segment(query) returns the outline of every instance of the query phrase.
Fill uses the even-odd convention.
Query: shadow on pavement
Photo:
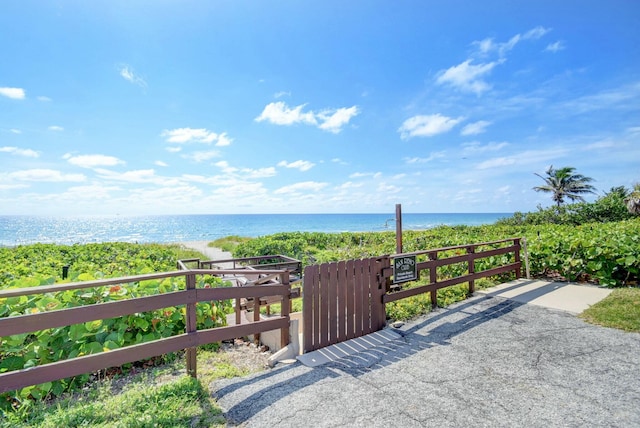
[[[451,338],[493,319],[504,316],[524,304],[513,301],[487,297],[474,297],[468,301],[443,309],[439,309],[397,331],[402,337],[371,349],[314,368],[306,367],[299,363],[281,366],[269,371],[245,378],[239,378],[213,382],[211,386],[213,396],[225,411],[225,416],[230,424],[241,424],[288,395],[324,380],[338,378],[345,375],[356,377],[392,364],[426,349],[436,346],[449,345]],[[476,307],[479,302],[485,302],[481,309]]]

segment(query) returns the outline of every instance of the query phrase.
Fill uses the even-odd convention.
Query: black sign
[[[396,257],[393,262],[394,274],[394,283],[398,283],[403,282],[412,281],[417,279],[417,269],[416,258],[415,254],[410,256],[404,256]]]

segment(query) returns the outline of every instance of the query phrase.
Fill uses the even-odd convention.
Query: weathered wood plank
[[[315,344],[315,349],[325,346],[329,343],[329,310],[330,306],[329,301],[329,284],[330,280],[329,273],[329,264],[324,264],[320,266],[319,288],[320,286],[320,334]]]
[[[337,343],[337,323],[338,321],[337,316],[338,288],[339,284],[338,279],[337,263],[330,263],[328,267],[329,269],[329,296],[328,294],[329,302],[329,340],[328,344],[333,344]]]
[[[303,348],[304,352],[310,351],[312,348],[314,329],[313,331],[315,314],[314,311],[314,306],[315,300],[313,283],[313,279],[316,277],[315,272],[317,269],[317,265],[311,265],[304,268],[302,291],[303,301]]]
[[[355,291],[354,280],[355,276],[354,265],[354,260],[348,260],[345,265],[345,281],[346,303],[346,338],[351,339],[355,337],[355,320],[356,316],[355,311]]]
[[[52,363],[27,369],[0,374],[0,393],[11,391],[28,386],[93,372],[110,367],[116,367],[129,362],[136,361],[209,343],[217,342],[260,332],[281,328],[290,322],[285,316],[273,319],[235,326],[224,327],[183,334],[150,342],[68,360]]]

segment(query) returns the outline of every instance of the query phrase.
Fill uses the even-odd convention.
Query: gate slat
[[[373,285],[371,278],[371,259],[367,259],[365,260],[363,276],[365,281],[365,293],[366,297],[364,309],[366,321],[365,322],[365,328],[363,332],[364,334],[368,334],[372,332],[374,323],[373,314],[371,310],[372,300],[374,294]]]
[[[353,260],[353,266],[354,270],[353,277],[354,310],[354,336],[359,337],[362,332],[362,320],[359,314],[360,314],[362,306],[362,294],[361,287],[359,270],[360,266],[358,260]]]
[[[317,264],[314,269],[312,274],[313,294],[313,334],[312,349],[317,349],[317,344],[321,335],[321,291],[320,287],[319,278],[320,270]]]
[[[355,273],[353,260],[347,261],[345,266],[346,274],[345,280],[346,302],[346,338],[351,339],[355,337],[355,319],[356,315],[355,304],[355,290],[354,281]]]
[[[329,333],[329,344],[333,344],[337,343],[337,325],[338,321],[337,316],[338,316],[337,312],[338,288],[339,284],[338,279],[337,263],[331,263],[329,266]]]
[[[312,266],[305,268],[304,288],[305,300],[303,305],[305,312],[304,342],[305,352],[318,349],[353,338],[377,331],[383,326],[385,316],[383,312],[382,295],[384,291],[379,288],[378,279],[379,271],[385,264],[384,260],[378,261],[374,258],[369,259],[343,261]]]
[[[320,332],[315,344],[315,348],[318,349],[325,346],[329,343],[329,311],[330,307],[329,302],[329,282],[330,278],[329,273],[329,264],[322,264],[320,267],[319,286],[320,290],[320,309],[319,313],[320,319],[319,321],[320,325]]]
[[[303,328],[304,352],[308,351],[312,349],[314,333],[314,315],[318,312],[314,309],[314,305],[318,302],[314,295],[315,288],[314,285],[314,278],[316,278],[317,265],[306,266],[304,270],[303,293]]]
[[[347,306],[346,299],[347,301],[348,279],[346,265],[346,261],[340,261],[337,265],[337,319],[337,342],[345,341],[347,337],[346,330],[347,311],[346,313]]]

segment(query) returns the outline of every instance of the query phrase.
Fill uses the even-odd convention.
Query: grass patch
[[[592,306],[579,315],[581,318],[590,323],[619,329],[630,332],[640,332],[640,288],[619,288],[613,290],[611,294],[603,300]]]
[[[207,245],[210,247],[214,247],[219,248],[224,251],[233,253],[233,252],[237,246],[243,243],[250,241],[253,238],[245,237],[241,237],[236,235],[232,235],[214,240]]]
[[[61,398],[47,402],[24,401],[15,411],[3,413],[0,419],[0,427],[58,428],[63,427],[125,427],[132,428],[155,427],[221,427],[226,425],[221,410],[210,396],[208,386],[214,379],[243,376],[255,371],[255,367],[245,366],[242,358],[234,357],[231,353],[198,349],[198,379],[194,379],[186,375],[184,357],[171,364],[146,370],[138,375],[103,380],[87,387],[81,392],[66,395]]]
[[[190,259],[197,258],[206,258],[206,256],[196,250],[189,248],[183,246],[178,244],[163,244],[167,247],[173,251],[175,255],[176,260]]]

